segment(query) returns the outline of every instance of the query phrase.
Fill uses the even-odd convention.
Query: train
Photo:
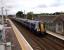
[[[39,21],[26,19],[19,18],[15,18],[14,20],[20,23],[25,27],[27,28],[33,32],[34,32],[39,35],[40,34],[46,34],[45,23]]]

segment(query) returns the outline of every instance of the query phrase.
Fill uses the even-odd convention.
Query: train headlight
[[[41,30],[39,29],[38,27],[37,32]]]

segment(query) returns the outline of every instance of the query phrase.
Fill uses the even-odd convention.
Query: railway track
[[[48,34],[43,36],[44,37],[39,37],[37,36],[33,33],[21,25],[22,24],[17,22],[13,20],[12,20],[17,27],[20,31],[20,33],[21,31],[23,35],[29,43],[33,48],[35,50],[64,50],[64,42],[63,44],[64,41],[61,40],[55,37],[53,37],[53,36]]]

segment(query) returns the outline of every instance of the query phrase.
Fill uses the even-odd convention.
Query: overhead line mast
[[[2,24],[4,24],[4,18],[3,11],[4,7],[3,4],[4,6],[3,0],[1,0],[1,10],[2,20]]]

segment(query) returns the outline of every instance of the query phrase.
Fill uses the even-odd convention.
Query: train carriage
[[[32,32],[34,32],[38,34],[45,34],[46,32],[45,28],[45,24],[39,21],[32,20],[24,19],[16,18],[17,21],[22,23],[25,27],[29,28]]]

